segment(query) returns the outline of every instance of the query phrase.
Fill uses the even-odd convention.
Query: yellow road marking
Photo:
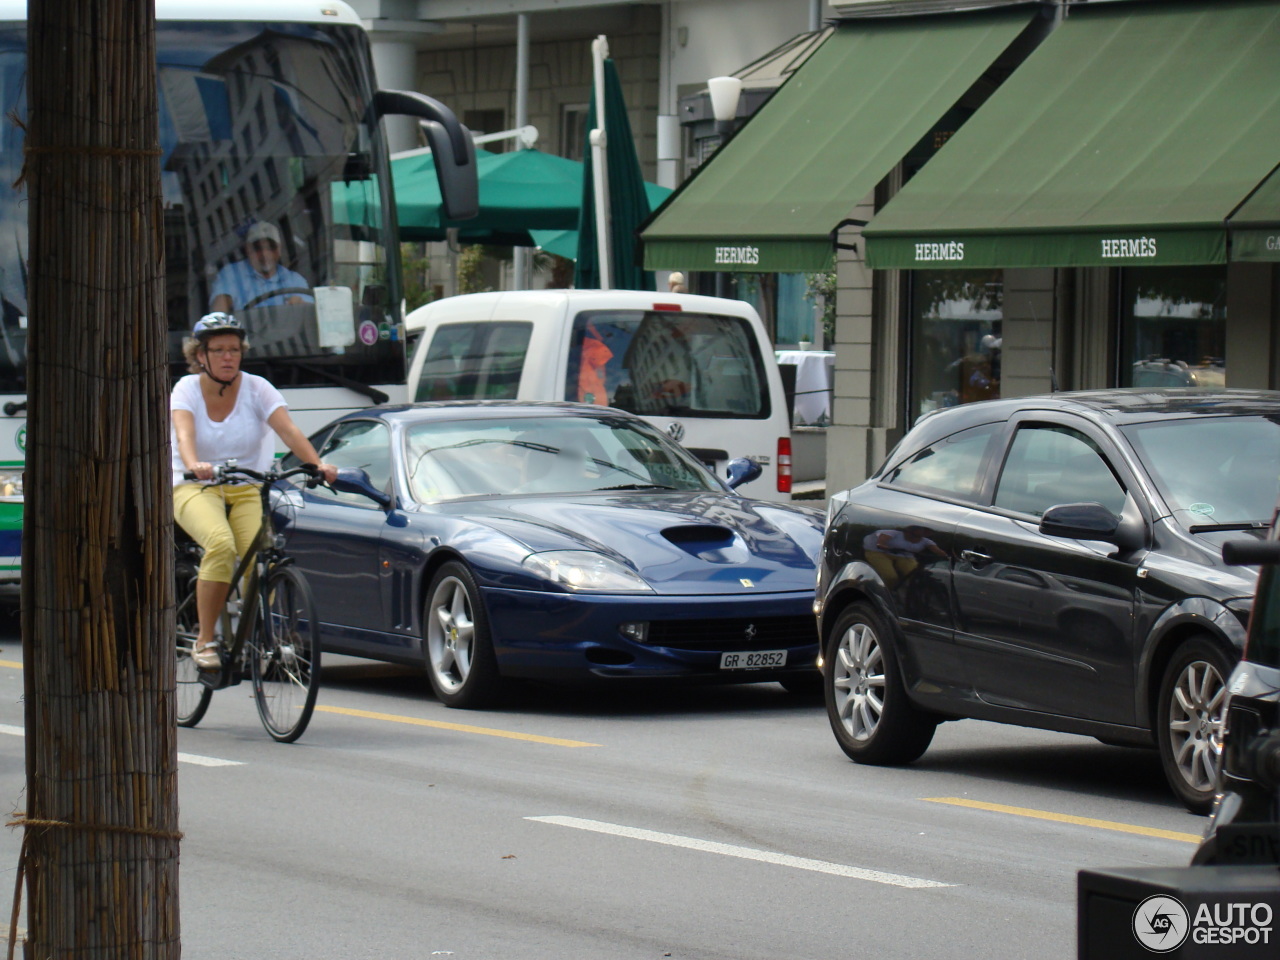
[[[1101,829],[1198,844],[1202,838],[1197,835],[1098,819],[1082,817],[1033,809],[959,798],[921,798],[927,801],[1051,821],[1091,827]]]
[[[601,746],[600,744],[578,741],[462,724],[345,708],[316,705],[316,711],[338,714],[356,717],[437,728],[461,732],[527,741],[574,748]]]
[[[15,669],[22,669],[22,665],[20,662],[4,660],[0,660],[0,667],[7,667]]]

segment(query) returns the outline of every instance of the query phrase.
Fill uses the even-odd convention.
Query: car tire
[[[1233,664],[1221,646],[1206,635],[1198,635],[1185,641],[1177,648],[1164,671],[1159,689],[1156,737],[1165,774],[1174,792],[1190,811],[1197,814],[1209,813],[1218,784],[1222,747],[1222,727],[1227,680]]]
[[[499,697],[501,681],[485,608],[471,571],[461,562],[451,561],[443,565],[431,580],[423,615],[423,645],[429,681],[437,698],[448,707],[474,709],[492,705]]]
[[[937,718],[911,703],[902,681],[892,628],[872,605],[862,602],[853,604],[840,615],[827,641],[823,672],[826,709],[834,735],[844,753],[856,762],[877,765],[898,765],[913,762],[925,752],[936,732]]]

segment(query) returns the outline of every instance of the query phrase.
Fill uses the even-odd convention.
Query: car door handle
[[[966,549],[960,552],[961,559],[966,561],[976,568],[979,568],[991,562],[993,558],[991,556],[975,551]]]

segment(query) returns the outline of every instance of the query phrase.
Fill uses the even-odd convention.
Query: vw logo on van
[[[673,422],[667,427],[667,432],[671,439],[677,442],[681,442],[685,434],[685,429],[684,425],[678,422]]]

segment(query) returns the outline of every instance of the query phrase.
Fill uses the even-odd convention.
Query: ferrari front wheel
[[[423,637],[428,677],[438,699],[448,707],[471,709],[489,706],[498,699],[501,683],[488,620],[474,577],[462,562],[450,561],[438,570],[430,583],[424,615]]]

